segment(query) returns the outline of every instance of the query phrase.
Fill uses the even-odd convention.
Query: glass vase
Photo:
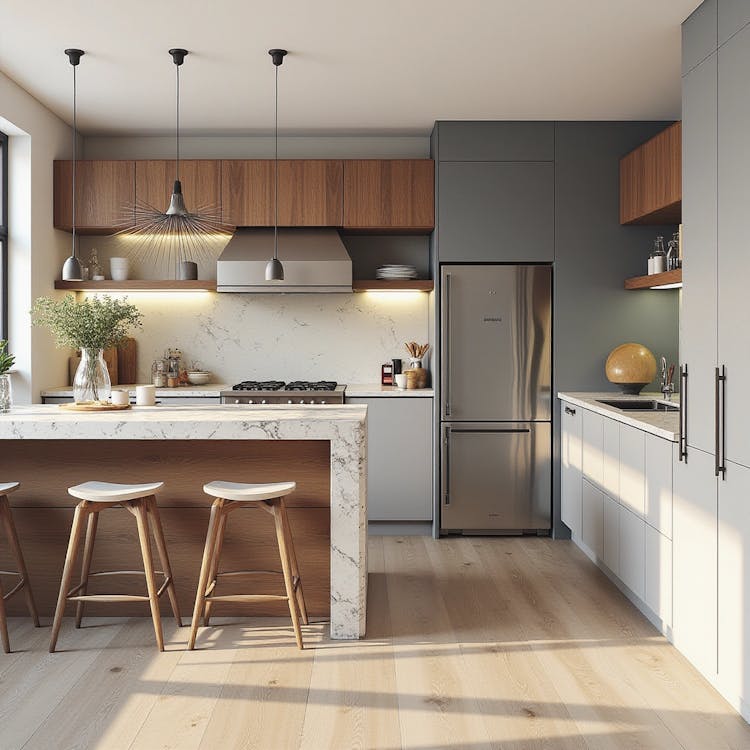
[[[0,413],[6,413],[10,412],[12,404],[12,395],[10,375],[9,373],[0,374]]]
[[[103,354],[105,350],[84,348],[81,352],[81,361],[76,371],[73,386],[74,401],[77,403],[109,401],[111,394],[111,382]]]

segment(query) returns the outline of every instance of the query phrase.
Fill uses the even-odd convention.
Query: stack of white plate
[[[387,264],[377,268],[376,273],[376,279],[391,280],[417,279],[418,275],[415,267],[411,265],[395,264]]]

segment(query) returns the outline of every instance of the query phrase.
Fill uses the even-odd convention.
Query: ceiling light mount
[[[68,56],[70,64],[73,66],[79,65],[80,59],[85,53],[83,50],[75,48],[69,48],[64,50],[64,53]]]
[[[174,64],[180,67],[184,62],[185,57],[189,54],[188,50],[181,48],[173,48],[168,51],[171,56],[172,56]]]
[[[272,49],[267,52],[271,55],[274,66],[280,66],[283,62],[284,57],[288,54],[288,51],[284,49]]]

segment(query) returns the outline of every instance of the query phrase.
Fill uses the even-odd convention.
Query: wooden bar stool
[[[209,624],[211,608],[214,602],[254,602],[287,600],[298,647],[303,650],[303,643],[299,620],[301,615],[303,624],[309,624],[292,536],[284,499],[297,485],[293,482],[266,484],[247,484],[219,481],[215,481],[204,485],[204,492],[217,498],[212,505],[195,604],[188,649],[194,649],[200,618],[205,609],[204,626]],[[253,570],[235,571],[220,573],[218,569],[228,514],[247,503],[256,503],[273,517],[281,562],[282,571]],[[227,576],[249,575],[251,574],[274,574],[283,576],[286,595],[250,594],[218,595],[214,593],[219,578]]]
[[[158,649],[163,652],[164,646],[158,598],[167,591],[178,628],[182,625],[164,536],[155,495],[163,486],[162,482],[146,484],[118,484],[102,482],[87,482],[68,489],[69,494],[81,500],[75,510],[54,619],[49,651],[54,653],[67,601],[77,601],[75,626],[80,628],[85,601],[110,602],[149,601]],[[144,571],[125,570],[90,572],[99,512],[112,507],[123,507],[136,517]],[[109,575],[145,575],[148,595],[86,595],[89,578]],[[87,524],[80,583],[69,590],[85,519]],[[152,529],[163,571],[154,570],[149,529]],[[157,589],[155,578],[157,574],[165,576],[162,585]]]
[[[10,652],[10,647],[5,608],[5,601],[23,589],[29,613],[36,628],[40,626],[37,610],[35,605],[28,575],[11,512],[8,495],[16,490],[20,485],[17,481],[7,483],[0,483],[0,517],[10,549],[16,561],[17,571],[0,571],[0,576],[5,575],[17,576],[19,580],[16,584],[7,594],[3,594],[2,584],[0,581],[0,636],[5,654]]]

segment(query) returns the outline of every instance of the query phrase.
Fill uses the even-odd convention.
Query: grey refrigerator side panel
[[[441,270],[441,420],[446,421],[542,421],[551,419],[551,341],[552,267],[545,265],[442,265]]]
[[[441,428],[441,530],[448,533],[488,531],[512,533],[548,531],[551,527],[551,426],[549,422],[483,423],[442,423]]]

